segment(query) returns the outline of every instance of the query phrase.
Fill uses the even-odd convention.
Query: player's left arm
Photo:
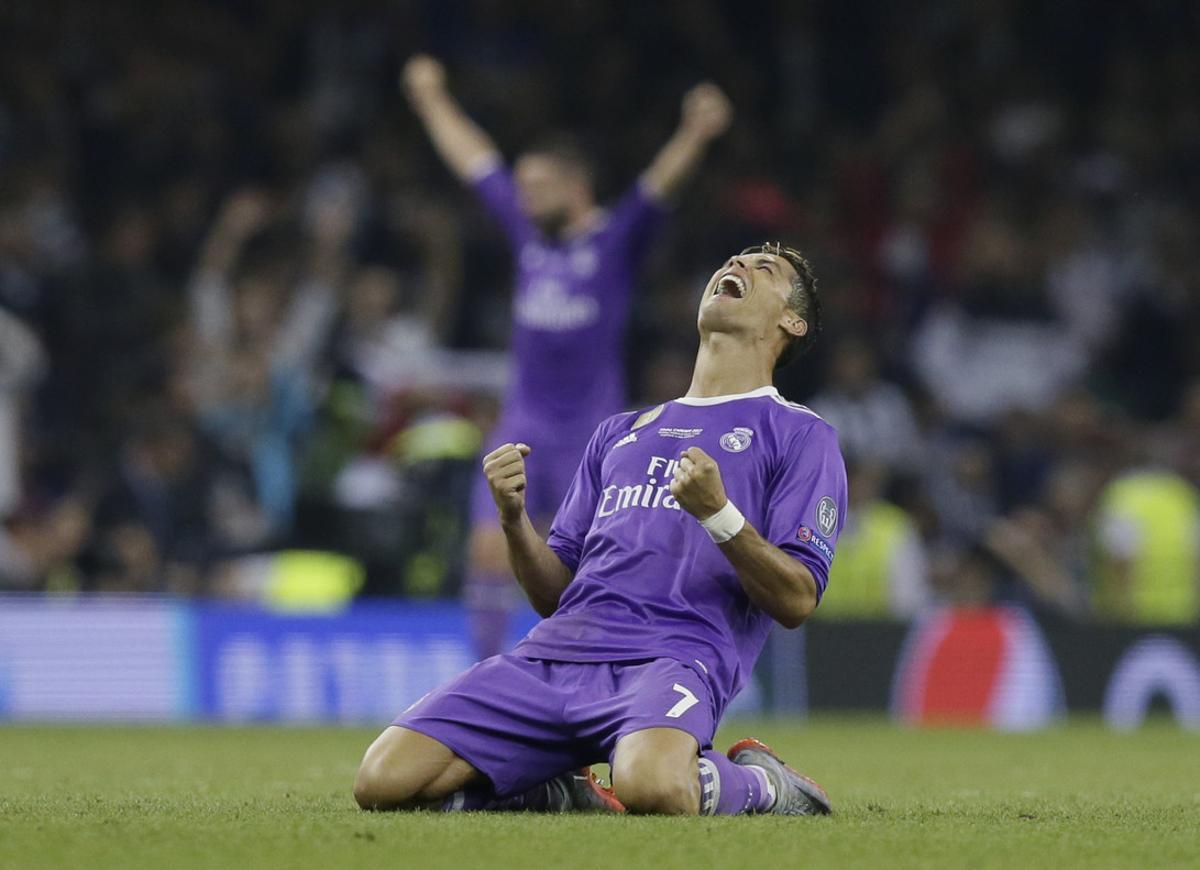
[[[768,496],[780,515],[773,518],[769,511],[764,530],[756,529],[728,499],[717,462],[698,447],[689,448],[683,455],[670,489],[680,505],[700,521],[731,563],[750,601],[788,629],[800,626],[812,613],[819,602],[828,573],[828,563],[797,545],[795,528],[798,517],[803,516],[813,500],[813,475],[838,493],[838,501],[844,501],[844,470],[835,444],[811,445],[811,452],[820,454],[806,471],[789,465],[787,473],[777,480]],[[837,528],[828,529],[825,549],[830,559]],[[788,542],[778,546],[773,540],[784,541],[786,525]],[[809,540],[816,540],[816,531],[809,530]],[[837,515],[830,522],[836,527]]]
[[[815,611],[818,601],[817,582],[809,568],[795,558],[764,539],[755,528],[747,521],[740,532],[731,539],[718,545],[734,568],[749,599],[758,607],[786,628],[797,628]]]
[[[642,189],[655,200],[664,200],[673,196],[698,167],[711,143],[729,128],[733,112],[729,99],[715,83],[706,82],[692,88],[683,98],[681,120],[675,132],[659,152],[641,177]]]

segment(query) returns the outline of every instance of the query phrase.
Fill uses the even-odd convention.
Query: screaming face
[[[794,337],[802,336],[807,332],[808,324],[798,311],[792,309],[793,295],[801,279],[792,265],[785,257],[773,253],[760,252],[733,256],[714,274],[706,286],[699,310],[698,323],[701,334],[716,333],[738,334],[755,342],[773,342],[784,345]]]

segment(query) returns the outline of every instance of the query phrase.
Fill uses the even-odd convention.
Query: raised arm
[[[233,271],[248,240],[262,229],[271,219],[272,203],[264,192],[250,187],[234,192],[223,205],[203,245],[200,257],[189,283],[188,290],[192,329],[207,353],[225,349],[232,339],[234,323],[231,283]]]
[[[507,443],[488,454],[483,459],[484,473],[497,506],[502,530],[505,536],[512,569],[535,611],[545,618],[557,609],[560,597],[573,578],[573,573],[536,531],[525,509],[526,480],[524,459],[530,452],[528,445]]]
[[[1034,530],[1051,526],[1038,511],[1029,510],[1012,517],[1002,518],[993,522],[985,531],[982,542],[988,551],[1025,582],[1037,598],[1072,616],[1081,616],[1087,603],[1076,591],[1076,585],[1067,568],[1053,553],[1044,546]]]
[[[327,343],[340,313],[350,262],[350,243],[360,219],[361,204],[357,176],[338,171],[321,174],[310,191],[305,211],[307,267],[306,273],[295,289],[279,326],[272,356],[274,361],[298,373],[311,374]]]
[[[263,191],[255,188],[242,188],[231,194],[222,207],[202,247],[197,272],[227,276],[233,269],[240,254],[248,240],[268,223],[272,216],[273,205],[268,195]]]
[[[421,120],[436,150],[453,173],[465,182],[469,182],[490,164],[499,161],[499,152],[490,137],[468,117],[446,87],[445,70],[441,63],[428,55],[416,55],[407,62],[401,76],[402,86],[414,111]]]
[[[643,188],[656,199],[666,199],[673,196],[699,165],[710,143],[728,130],[732,117],[732,105],[718,85],[706,82],[691,89],[683,99],[680,124],[672,136],[656,156],[642,176]]]

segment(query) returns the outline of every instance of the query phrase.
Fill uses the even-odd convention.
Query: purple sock
[[[505,652],[510,611],[512,607],[514,580],[506,575],[477,573],[468,578],[464,592],[470,631],[477,655],[480,660]]]
[[[701,815],[728,815],[749,814],[768,811],[773,799],[769,792],[765,773],[756,767],[739,765],[731,761],[724,755],[712,750],[704,750],[699,760],[699,772],[701,788]]]

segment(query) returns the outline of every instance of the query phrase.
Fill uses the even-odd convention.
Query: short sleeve
[[[664,206],[647,192],[643,184],[639,180],[610,211],[608,231],[633,260],[638,260],[645,254],[664,220],[666,213]]]
[[[532,224],[521,209],[518,194],[510,172],[499,162],[483,171],[473,179],[472,186],[478,198],[492,217],[504,231],[513,247],[518,248],[526,242],[534,233]]]
[[[839,535],[845,523],[848,499],[846,473],[835,430],[822,422],[810,427],[781,449],[776,471],[767,490],[765,530],[759,530],[765,539],[808,566],[817,584],[818,602],[824,594]]]
[[[547,543],[565,565],[573,572],[578,568],[584,545],[584,541],[591,527],[595,514],[600,492],[601,467],[604,455],[604,447],[613,428],[615,418],[610,418],[599,425],[588,444],[574,478],[552,524]]]

